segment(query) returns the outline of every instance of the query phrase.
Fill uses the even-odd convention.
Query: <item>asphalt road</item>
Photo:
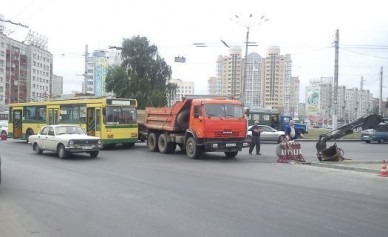
[[[296,236],[300,237],[323,236],[386,236],[388,213],[388,179],[369,174],[321,168],[304,165],[294,165],[276,163],[274,152],[276,144],[262,144],[262,156],[250,156],[246,149],[235,159],[227,159],[221,154],[211,153],[198,160],[192,160],[180,153],[169,155],[149,152],[143,144],[138,144],[132,149],[103,150],[97,159],[93,159],[86,155],[76,155],[63,161],[52,153],[34,154],[29,144],[8,140],[0,143],[0,154],[3,160],[3,179],[0,188],[0,236],[148,236]],[[359,148],[362,143],[340,143],[352,155],[366,150]],[[314,152],[315,143],[303,144],[305,156],[310,157],[309,152]],[[388,148],[380,145],[379,149]]]

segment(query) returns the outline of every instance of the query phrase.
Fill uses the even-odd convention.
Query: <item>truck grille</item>
[[[214,137],[217,138],[226,138],[237,137],[239,136],[239,132],[233,131],[217,131],[215,132],[214,133]]]

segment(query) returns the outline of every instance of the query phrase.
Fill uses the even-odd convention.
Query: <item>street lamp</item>
[[[244,71],[242,85],[242,90],[240,94],[241,99],[244,105],[245,105],[245,86],[247,78],[247,63],[248,47],[251,46],[255,46],[249,44],[253,42],[249,42],[249,36],[251,25],[251,20],[253,16],[253,14],[251,14],[250,13],[248,22],[244,23],[240,22],[240,17],[237,15],[235,15],[236,20],[237,18],[236,23],[237,23],[244,26],[247,29],[245,47],[245,54]],[[269,20],[269,19],[264,16],[261,16],[258,22],[255,23],[258,24],[258,25],[263,23]]]

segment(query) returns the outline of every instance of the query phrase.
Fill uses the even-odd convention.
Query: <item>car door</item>
[[[274,130],[271,128],[267,126],[261,126],[262,132],[260,136],[262,141],[271,141],[276,140],[278,139],[274,139]]]
[[[40,132],[36,135],[33,135],[32,139],[31,137],[31,141],[36,142],[39,146],[40,148],[44,150],[45,145],[45,141],[47,137],[48,127],[43,127]]]
[[[54,127],[50,126],[48,130],[48,131],[47,135],[44,141],[45,145],[44,143],[45,150],[56,151],[56,143],[57,145],[55,134]]]

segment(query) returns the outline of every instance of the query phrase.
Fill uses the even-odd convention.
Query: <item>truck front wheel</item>
[[[152,132],[148,135],[147,142],[147,144],[150,151],[154,152],[158,151],[158,137],[156,133]]]
[[[199,148],[197,147],[195,138],[191,137],[187,139],[186,146],[186,153],[189,158],[194,159],[198,158],[199,154]]]

